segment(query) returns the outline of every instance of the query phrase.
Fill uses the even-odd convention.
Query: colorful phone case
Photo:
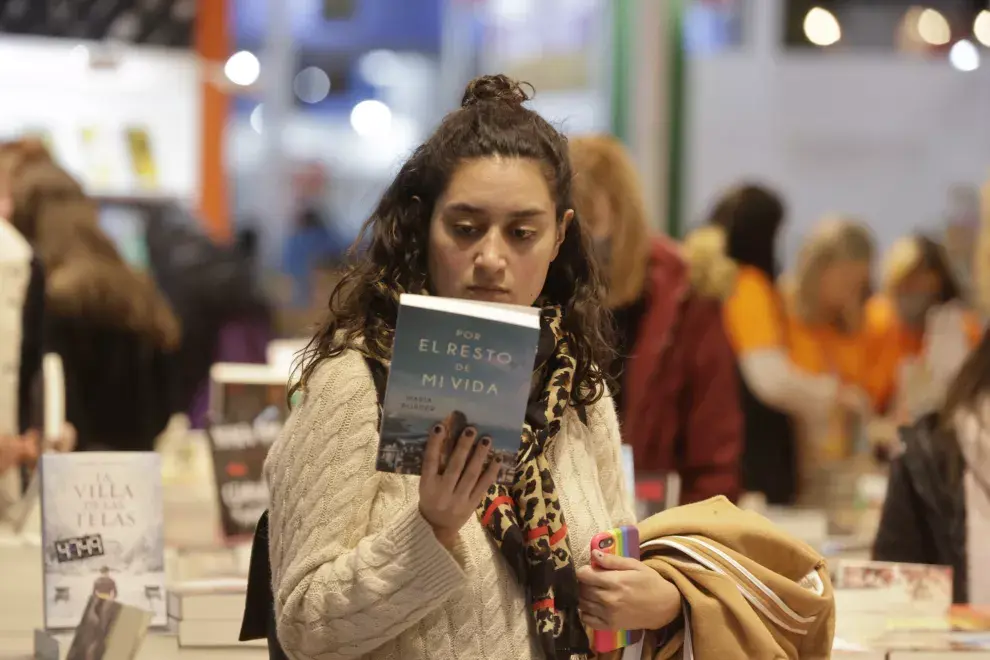
[[[632,526],[624,526],[598,534],[592,539],[591,546],[592,553],[599,551],[610,554],[636,559],[640,559],[640,548],[638,527]],[[594,633],[593,645],[596,653],[606,653],[627,647],[637,643],[643,638],[643,631],[629,631],[625,630],[611,631],[596,631]]]

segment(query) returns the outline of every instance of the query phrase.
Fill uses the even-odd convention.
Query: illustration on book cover
[[[162,484],[160,458],[152,452],[88,452],[84,453],[44,455],[41,460],[45,614],[45,627],[49,629],[75,628],[91,596],[95,595],[152,612],[152,625],[166,625]]]
[[[471,424],[478,430],[478,442],[487,437],[491,441],[492,457],[503,459],[498,482],[511,483],[514,476],[539,333],[537,328],[410,306],[401,306],[393,347],[393,356],[384,403],[377,469],[402,474],[421,474],[424,448],[431,430],[441,424],[447,432],[441,459],[441,470],[462,429]]]

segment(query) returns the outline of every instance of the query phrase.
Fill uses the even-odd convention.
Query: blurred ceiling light
[[[263,129],[263,104],[258,104],[252,111],[249,118],[249,122],[251,127],[256,133],[261,134]]]
[[[973,31],[973,35],[979,42],[985,46],[990,47],[990,10],[985,9],[979,12],[974,22]]]
[[[295,77],[293,84],[294,91],[298,98],[307,104],[314,104],[323,101],[329,94],[331,87],[331,81],[326,72],[317,66],[310,66],[300,71]]]
[[[394,52],[387,50],[374,50],[363,55],[359,60],[358,67],[360,75],[371,84],[380,87],[390,86],[397,83],[401,75],[401,65],[398,57]]]
[[[949,58],[951,65],[959,71],[968,72],[974,71],[979,68],[980,62],[980,54],[976,46],[971,41],[963,39],[957,42],[953,45],[949,53]]]
[[[241,51],[232,55],[227,61],[224,68],[225,74],[230,81],[239,86],[249,86],[255,83],[258,79],[260,75],[260,63],[257,57],[252,53],[248,51]]]
[[[352,127],[357,134],[363,137],[377,137],[388,133],[391,127],[392,113],[388,106],[380,101],[374,100],[364,100],[355,105],[350,115],[350,120]]]
[[[820,7],[813,7],[805,16],[803,27],[806,38],[814,45],[826,47],[834,44],[841,40],[841,27],[836,17],[829,11]]]
[[[940,46],[948,44],[951,39],[951,28],[945,16],[935,9],[927,8],[922,11],[919,16],[917,25],[918,29],[918,33],[922,40],[931,45]]]

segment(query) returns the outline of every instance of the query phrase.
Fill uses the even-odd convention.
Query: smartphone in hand
[[[640,559],[640,540],[637,526],[623,526],[596,535],[591,542],[592,558],[595,551],[636,559]],[[639,643],[643,638],[643,631],[629,631],[625,630],[611,631],[599,631],[594,631],[593,646],[596,653],[606,653]]]

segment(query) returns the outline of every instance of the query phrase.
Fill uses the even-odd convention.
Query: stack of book
[[[44,611],[42,604],[42,571],[38,557],[40,550],[39,545],[30,544],[22,541],[19,537],[0,538],[0,562],[2,577],[2,586],[0,592],[4,595],[0,602],[0,649],[7,651],[15,646],[13,639],[23,637],[25,633],[43,625]]]
[[[841,560],[833,566],[832,575],[837,612],[836,635],[845,640],[870,643],[881,639],[890,633],[900,631],[943,631],[949,629],[948,617],[952,603],[952,569],[948,567],[860,560]]]
[[[238,642],[244,609],[246,590],[246,579],[224,578],[179,583],[168,593],[168,605],[169,627],[176,634],[179,648],[227,648],[248,645],[265,647],[266,641]]]

